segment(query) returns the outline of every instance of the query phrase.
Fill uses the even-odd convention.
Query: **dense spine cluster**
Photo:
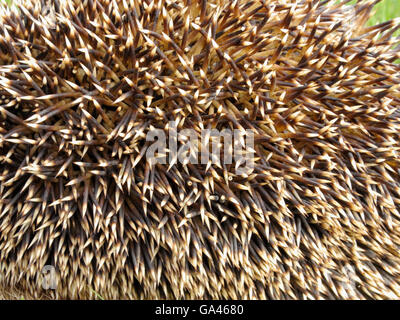
[[[53,294],[61,298],[90,298],[97,293],[106,298],[258,298],[262,299],[331,298],[400,298],[400,66],[394,62],[400,58],[400,40],[392,35],[399,28],[399,19],[371,27],[364,26],[376,1],[360,1],[352,7],[347,1],[233,0],[70,0],[53,2],[50,6],[34,1],[17,1],[15,6],[0,9],[0,283],[6,290],[17,286],[36,296],[41,293],[40,272],[46,264],[57,268],[58,285]],[[185,163],[152,164],[146,161],[146,133],[155,128],[167,131],[169,121],[175,121],[180,129],[227,129],[251,130],[255,137],[255,168],[251,174],[235,174],[235,164],[211,163],[206,165]]]

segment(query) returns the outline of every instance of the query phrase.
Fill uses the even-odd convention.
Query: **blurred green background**
[[[377,5],[376,4],[375,13],[371,19],[370,22],[371,26],[400,16],[400,0],[383,0],[382,2]]]

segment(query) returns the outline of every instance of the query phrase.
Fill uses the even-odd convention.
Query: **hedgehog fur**
[[[105,298],[158,299],[327,299],[400,298],[400,65],[400,40],[393,35],[399,27],[398,18],[375,26],[365,25],[377,1],[361,1],[349,6],[349,1],[289,0],[198,0],[74,0],[43,2],[19,0],[11,7],[0,7],[0,282],[4,291],[16,288],[37,297],[44,293],[56,298],[93,298],[98,294]],[[179,129],[190,128],[199,133],[203,128],[251,130],[255,137],[255,166],[252,174],[236,174],[235,165],[175,163],[150,165],[144,156],[147,134],[153,127],[167,131],[168,121],[177,121]],[[57,289],[44,292],[41,288],[41,271],[48,264],[57,269]]]

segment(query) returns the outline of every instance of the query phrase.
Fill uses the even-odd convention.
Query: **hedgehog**
[[[12,7],[0,6],[0,286],[5,293],[15,290],[37,297],[44,295],[59,299],[143,299],[400,299],[400,66],[396,62],[400,57],[399,18],[370,27],[367,22],[377,1],[295,0],[164,0],[87,0],[43,1],[19,0]],[[179,162],[169,145],[160,152],[173,158],[165,163],[149,161],[145,154],[149,148],[148,133],[155,129],[168,133],[173,122],[178,130],[190,129],[198,137],[205,129],[251,131],[255,145],[243,151],[253,155],[252,172],[237,173],[237,164],[210,160],[206,163]],[[54,267],[55,287],[43,288],[43,269]]]

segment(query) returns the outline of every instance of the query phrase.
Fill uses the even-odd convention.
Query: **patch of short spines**
[[[336,1],[152,1],[72,0],[57,2],[55,7],[21,0],[14,8],[1,8],[0,34],[0,279],[7,288],[17,285],[34,294],[40,294],[40,272],[46,264],[57,267],[59,284],[54,296],[66,298],[87,298],[95,292],[106,298],[391,298],[400,296],[399,135],[400,66],[393,62],[400,57],[399,40],[391,36],[400,24],[397,19],[372,27],[365,27],[374,1],[361,1],[353,7]],[[175,157],[168,165],[152,165],[145,159],[146,133],[155,128],[168,131],[168,121],[176,121],[179,129],[193,129],[200,135],[201,129],[250,129],[255,135],[256,164],[252,175],[236,175],[235,165],[179,163]]]

